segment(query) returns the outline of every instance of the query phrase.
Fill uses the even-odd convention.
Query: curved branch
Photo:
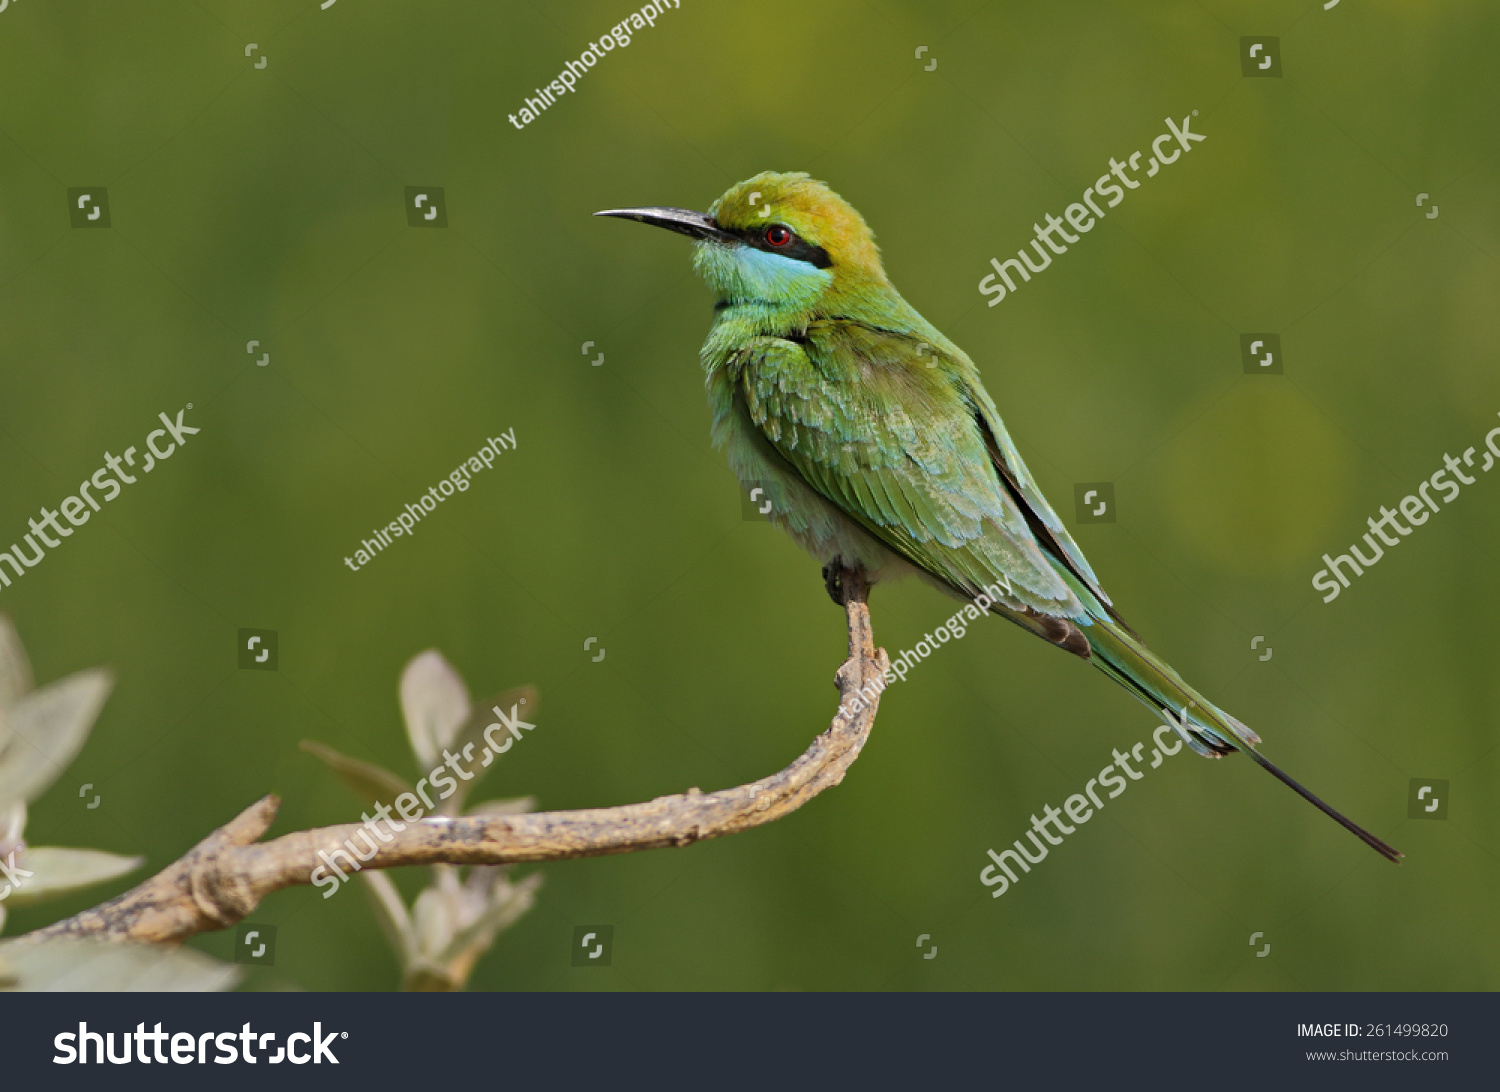
[[[777,773],[750,784],[706,794],[697,789],[637,804],[608,808],[507,815],[423,819],[392,831],[362,868],[377,869],[429,864],[492,865],[559,860],[687,845],[764,825],[794,811],[823,790],[839,783],[865,744],[873,725],[889,657],[874,646],[867,604],[868,586],[862,573],[843,572],[840,586],[848,620],[849,657],[835,675],[842,703],[832,723],[794,763]],[[252,912],[266,896],[287,887],[307,883],[321,863],[320,851],[331,854],[364,827],[350,824],[296,832],[265,843],[257,841],[274,821],[280,800],[268,795],[215,831],[167,869],[117,898],[19,938],[35,941],[57,936],[96,936],[110,939],[169,943],[234,924]]]

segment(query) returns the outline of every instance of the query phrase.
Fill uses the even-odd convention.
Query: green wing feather
[[[1004,577],[1022,603],[1052,616],[1085,619],[1088,611],[1035,540],[1026,515],[996,475],[970,399],[940,359],[929,369],[920,362],[917,338],[842,321],[814,321],[797,341],[769,337],[753,338],[731,357],[726,368],[748,420],[809,485],[894,551],[963,594],[970,595]]]

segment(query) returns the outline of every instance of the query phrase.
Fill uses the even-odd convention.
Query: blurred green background
[[[987,847],[1006,845],[1157,722],[1096,671],[1000,622],[977,626],[887,695],[870,744],[843,784],[772,827],[683,850],[548,865],[538,904],[478,966],[474,989],[1490,989],[1500,986],[1500,673],[1496,673],[1500,483],[1485,477],[1328,606],[1309,579],[1377,514],[1494,426],[1500,407],[1500,88],[1493,78],[1500,14],[1492,3],[1301,2],[1101,3],[682,3],[520,132],[505,117],[631,10],[626,0],[566,4],[278,0],[29,2],[0,11],[0,544],[178,407],[203,431],[1,596],[45,681],[94,663],[114,666],[120,682],[82,756],[32,812],[30,840],[145,854],[153,871],[266,791],[286,800],[274,833],[356,818],[356,800],[296,743],[306,737],[412,773],[395,694],[400,667],[422,648],[440,647],[480,695],[526,681],[541,688],[538,724],[478,795],[537,795],[543,808],[601,806],[747,782],[784,766],[829,722],[845,632],[812,560],[767,524],[743,519],[737,483],[711,446],[697,353],[711,316],[684,239],[589,213],[639,203],[701,207],[760,169],[809,170],[854,202],[877,232],[892,279],[916,307],[971,354],[1039,481],[1071,526],[1074,482],[1115,482],[1119,522],[1074,531],[1126,618],[1191,681],[1265,736],[1267,754],[1409,855],[1395,869],[1245,762],[1178,757],[1140,781],[997,901],[978,882]],[[279,925],[277,967],[254,969],[248,988],[390,989],[399,976],[360,891],[277,894],[252,919]],[[1098,176],[1189,112],[1207,140],[1136,192],[1049,270],[993,309],[975,285]],[[484,441],[513,427],[520,448],[360,573],[341,559]],[[876,640],[896,652],[952,613],[951,603],[915,581],[875,593]],[[444,186],[449,227],[409,229],[402,208],[405,185]],[[615,925],[612,968],[570,967],[573,925]],[[1279,331],[1286,374],[1245,376],[1239,333]],[[237,670],[238,627],[279,631],[279,672]],[[71,229],[66,188],[107,185],[112,228]],[[1279,35],[1284,77],[1243,79],[1239,38]],[[1406,818],[1412,777],[1451,779],[1447,821]],[[12,934],[99,901],[99,891],[11,915]],[[234,938],[221,932],[192,943],[227,959]],[[90,812],[75,795],[85,781],[104,797]]]

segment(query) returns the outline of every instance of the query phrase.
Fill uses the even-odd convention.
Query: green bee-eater
[[[1391,861],[1402,854],[1323,803],[1257,752],[1258,735],[1205,699],[1148,649],[1117,612],[1084,556],[1028,472],[971,360],[906,302],[886,277],[872,233],[857,210],[826,186],[804,174],[765,172],[732,187],[705,213],[661,206],[597,212],[663,227],[696,239],[694,264],[716,294],[714,322],[700,353],[713,415],[712,435],[743,484],[764,490],[775,521],[823,564],[833,594],[839,570],[861,568],[872,583],[915,571],[956,597],[971,601],[999,581],[1008,589],[989,610],[1091,663],[1172,724],[1196,753],[1211,757],[1242,751]]]

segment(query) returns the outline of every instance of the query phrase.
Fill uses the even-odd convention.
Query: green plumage
[[[715,441],[746,488],[759,487],[772,503],[771,517],[822,563],[862,568],[873,582],[915,572],[950,594],[970,601],[984,588],[1002,582],[1011,590],[991,610],[1094,664],[1157,713],[1167,713],[1194,750],[1211,757],[1242,750],[1393,861],[1401,855],[1323,804],[1254,751],[1260,737],[1203,698],[1149,650],[1119,617],[1090,566],[1026,468],[971,360],[916,312],[886,279],[871,233],[857,212],[828,188],[804,175],[764,173],[732,187],[706,214],[658,208],[603,212],[668,227],[698,239],[694,262],[717,296],[714,323],[702,350]]]

